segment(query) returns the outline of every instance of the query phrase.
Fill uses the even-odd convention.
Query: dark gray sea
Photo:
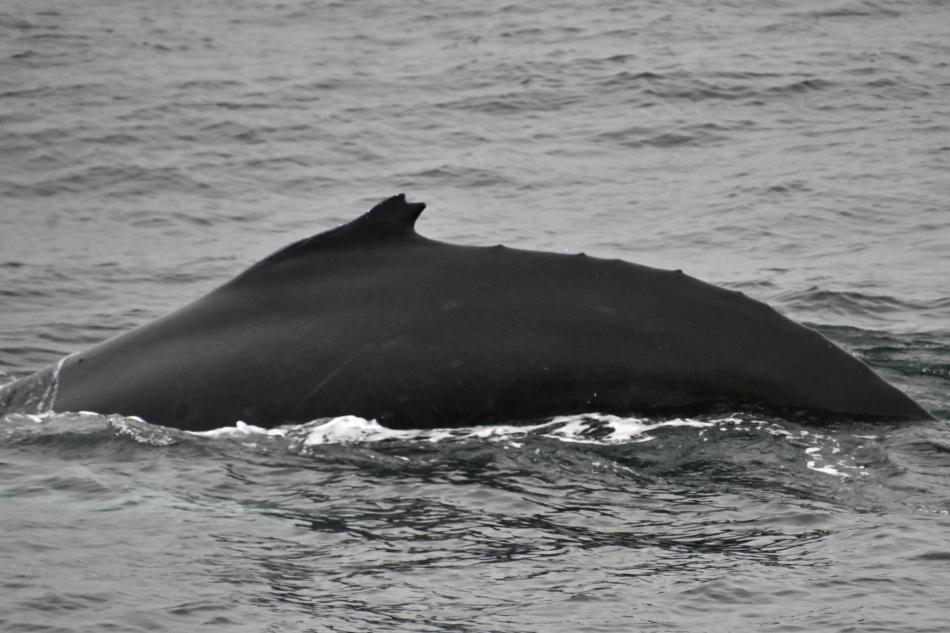
[[[268,431],[238,426],[198,435],[96,414],[10,415],[0,420],[0,630],[14,632],[189,631],[689,631],[945,631],[950,618],[950,6],[942,0],[862,1],[855,0],[503,2],[229,0],[0,0],[0,384],[190,302],[292,240],[350,220],[398,191],[430,204],[416,228],[440,240],[593,254],[673,269],[747,293],[822,331],[935,413],[932,423],[808,425],[744,412],[663,420],[587,415],[542,420],[533,425],[397,433],[351,416]]]

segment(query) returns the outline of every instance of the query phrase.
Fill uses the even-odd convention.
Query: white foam
[[[450,440],[480,439],[520,446],[516,441],[533,434],[565,442],[599,444],[615,444],[650,441],[655,438],[649,433],[665,427],[690,427],[705,430],[726,424],[737,425],[742,421],[734,418],[706,421],[680,418],[658,421],[596,413],[590,414],[556,417],[542,423],[522,425],[491,425],[457,428],[443,428],[412,430],[398,430],[385,427],[374,421],[351,415],[268,429],[238,421],[235,425],[206,431],[187,433],[198,436],[213,438],[284,437],[303,437],[302,446],[329,444],[368,443],[391,440],[439,442]]]
[[[840,471],[833,466],[817,466],[815,461],[807,461],[806,466],[813,471],[842,478],[847,478],[849,475]]]
[[[124,436],[133,439],[136,443],[154,446],[170,446],[176,444],[178,440],[174,431],[165,427],[150,425],[140,418],[133,416],[126,417],[118,415],[106,416],[110,428],[118,435]]]
[[[276,436],[283,437],[287,435],[288,431],[288,427],[278,427],[270,429],[248,424],[242,421],[237,421],[234,426],[223,427],[206,431],[188,431],[189,434],[203,437],[218,438],[242,438],[255,435],[266,436]]]
[[[53,372],[48,389],[45,394],[45,400],[42,405],[47,412],[52,412],[58,395],[60,380],[60,375],[65,362],[75,354],[75,353],[63,357],[56,363]]]
[[[520,425],[493,425],[459,428],[443,428],[416,430],[399,430],[387,428],[375,421],[351,415],[268,429],[240,422],[232,426],[190,434],[210,438],[232,438],[245,440],[279,438],[290,440],[290,449],[339,444],[367,444],[386,441],[421,441],[433,443],[474,439],[503,444],[505,448],[520,448],[524,446],[523,439],[532,435],[569,443],[609,445],[655,441],[657,431],[664,428],[684,427],[697,429],[704,441],[708,432],[727,432],[747,425],[785,439],[802,448],[805,466],[812,471],[840,478],[867,475],[865,469],[843,455],[838,441],[813,430],[802,429],[790,430],[766,421],[734,416],[708,420],[681,418],[657,421],[648,419],[594,413],[581,415],[559,416],[538,424]]]
[[[394,430],[384,427],[373,420],[368,420],[355,416],[341,416],[311,428],[303,442],[303,446],[310,446],[328,444],[338,444],[374,442],[390,439],[408,439],[412,437],[412,432]]]
[[[314,422],[298,427],[307,429],[308,433],[303,443],[306,446],[341,443],[363,443],[393,440],[439,442],[454,439],[468,439],[477,438],[491,441],[508,440],[515,437],[523,437],[529,433],[552,425],[557,422],[551,421],[535,425],[502,425],[459,428],[443,428],[416,430],[397,430],[384,427],[374,420],[368,420],[355,416],[341,416],[321,423]]]
[[[691,427],[704,429],[715,426],[720,421],[703,421],[679,418],[657,422],[650,422],[636,418],[626,418],[605,414],[589,414],[582,416],[562,416],[554,418],[549,424],[557,424],[561,425],[544,436],[569,442],[597,444],[614,444],[632,442],[646,442],[655,439],[648,433],[664,427]],[[609,434],[594,438],[588,434],[608,425],[612,430]]]

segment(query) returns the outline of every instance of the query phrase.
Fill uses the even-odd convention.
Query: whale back
[[[207,295],[173,313],[63,361],[54,409],[135,415],[154,423],[193,430],[210,429],[242,421],[266,427],[352,413],[393,427],[433,427],[535,419],[551,415],[598,411],[625,414],[736,403],[869,417],[922,418],[928,413],[864,364],[811,329],[796,324],[764,304],[682,274],[614,260],[504,248],[451,245],[418,236],[413,227],[424,207],[397,195],[350,223],[296,242],[261,261]]]

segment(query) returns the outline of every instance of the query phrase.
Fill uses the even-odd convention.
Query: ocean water
[[[0,419],[0,629],[5,631],[204,630],[239,631],[941,631],[950,616],[950,11],[943,1],[595,2],[434,2],[2,0],[0,4],[0,383],[17,378],[193,300],[281,246],[351,219],[397,191],[430,204],[416,228],[438,240],[589,253],[672,269],[743,291],[824,332],[935,413],[933,423],[808,425],[739,411],[686,419],[615,418],[594,412],[527,425],[394,433],[357,417],[322,420],[269,432],[240,425],[197,436],[120,417],[73,413]]]

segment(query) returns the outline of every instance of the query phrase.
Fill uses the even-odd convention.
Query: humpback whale
[[[354,413],[393,428],[424,428],[535,420],[554,415],[591,412],[634,414],[748,405],[842,417],[924,419],[930,414],[860,361],[817,332],[793,322],[765,304],[683,274],[616,260],[514,249],[450,244],[422,237],[413,228],[425,205],[399,195],[385,200],[352,222],[288,245],[186,307],[62,360],[58,365],[0,389],[0,412],[44,407],[57,412],[86,411],[139,417],[151,423],[198,432],[242,422],[268,427]]]

